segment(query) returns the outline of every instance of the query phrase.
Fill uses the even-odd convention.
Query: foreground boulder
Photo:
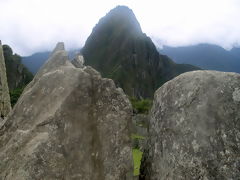
[[[5,117],[10,112],[11,108],[10,98],[8,84],[6,72],[6,68],[5,63],[3,52],[1,41],[0,42],[0,117]]]
[[[132,172],[131,141],[129,129],[129,125],[131,121],[131,105],[121,89],[116,88],[112,80],[102,78],[95,70],[90,67],[76,68],[68,59],[67,53],[65,52],[63,43],[59,43],[44,67],[39,71],[34,79],[27,87],[4,124],[0,125],[0,179],[16,179],[20,180],[41,179],[70,179],[93,180],[110,180],[127,179],[131,178]]]
[[[240,179],[240,84],[240,74],[211,71],[195,71],[181,75],[165,84],[156,91],[150,121],[150,130],[151,134],[148,148],[145,152],[141,169],[141,179],[161,180],[170,179],[222,179]]]

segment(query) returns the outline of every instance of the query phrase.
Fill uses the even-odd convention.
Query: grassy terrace
[[[140,173],[140,168],[142,156],[143,152],[141,151],[137,148],[133,148],[132,151],[133,158],[134,164],[134,173],[133,171],[134,176],[138,176]],[[132,134],[131,137],[132,139],[145,140],[145,137],[137,134]]]
[[[134,176],[138,176],[140,173],[140,168],[142,156],[143,153],[138,149],[132,149],[133,158],[134,162]]]

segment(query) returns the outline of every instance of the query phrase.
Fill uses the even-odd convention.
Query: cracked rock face
[[[0,124],[0,179],[12,180],[13,179],[25,180],[40,179],[65,179],[98,180],[108,180],[129,179],[132,174],[131,142],[129,129],[132,111],[131,106],[127,98],[121,89],[116,88],[112,80],[101,78],[98,72],[90,67],[76,68],[68,59],[63,43],[59,43],[50,58],[44,66],[37,74],[33,80],[27,87],[12,112],[3,124]]]
[[[145,152],[141,169],[142,179],[149,179],[153,180],[158,179],[222,179],[240,179],[240,158],[239,154],[240,150],[240,74],[211,71],[195,71],[181,75],[174,79],[168,82],[156,91],[150,121],[150,130],[151,134],[148,148]]]
[[[11,108],[10,98],[8,84],[7,80],[6,69],[4,57],[3,52],[1,41],[0,42],[0,117],[6,117],[9,112],[10,112]],[[1,118],[0,120],[1,122]]]
[[[83,68],[84,66],[84,57],[80,55],[77,55],[72,62],[73,65],[78,68]]]

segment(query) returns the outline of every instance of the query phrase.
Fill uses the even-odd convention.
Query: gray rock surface
[[[151,133],[148,150],[145,151],[141,169],[142,179],[160,180],[171,179],[175,180],[182,179],[198,179],[207,180],[216,179],[221,180],[230,179],[235,180],[240,179],[240,74],[211,71],[196,71],[185,73],[168,82],[156,91],[152,111],[151,109],[150,127],[149,132]]]
[[[131,142],[129,126],[130,126],[132,109],[129,101],[121,89],[116,88],[112,80],[101,78],[100,74],[90,67],[78,68],[74,67],[68,59],[63,43],[59,43],[50,58],[44,66],[37,74],[31,83],[25,89],[22,95],[7,119],[4,123],[0,123],[0,179],[8,180],[57,179],[96,180],[123,180],[132,178],[132,165]]]
[[[73,65],[78,68],[83,68],[84,66],[84,57],[81,55],[77,55],[72,62]]]
[[[147,137],[148,135],[149,119],[149,115],[143,114],[137,114],[135,115],[134,115],[132,119],[133,125],[132,132],[136,134],[138,134],[142,136]]]
[[[4,57],[3,52],[1,41],[0,42],[0,117],[6,117],[9,112],[10,112],[11,108],[10,98],[8,84],[7,80],[6,69]]]

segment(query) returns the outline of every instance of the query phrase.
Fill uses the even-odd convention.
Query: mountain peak
[[[136,17],[131,9],[126,6],[118,6],[108,12],[104,17],[100,19],[98,23],[93,29],[93,33],[100,34],[98,33],[110,35],[113,33],[118,34],[124,33],[137,34],[142,34],[141,26],[140,25]]]
[[[175,64],[167,57],[160,55],[150,38],[143,33],[139,24],[132,10],[125,6],[117,6],[104,16],[95,27],[90,35],[81,51],[85,59],[86,65],[89,65],[101,72],[102,76],[113,79],[117,86],[121,87],[127,95],[139,98],[151,98],[156,88],[157,88],[168,80],[185,71],[193,70],[193,67],[177,65]]]
[[[127,15],[131,15],[129,14],[134,15],[133,10],[128,7],[123,5],[119,5],[117,6],[111,10],[110,11],[108,14],[114,13],[118,13],[118,15],[125,15],[123,14]]]
[[[53,54],[57,52],[58,51],[64,51],[65,49],[64,42],[58,42],[55,48],[52,53]]]

